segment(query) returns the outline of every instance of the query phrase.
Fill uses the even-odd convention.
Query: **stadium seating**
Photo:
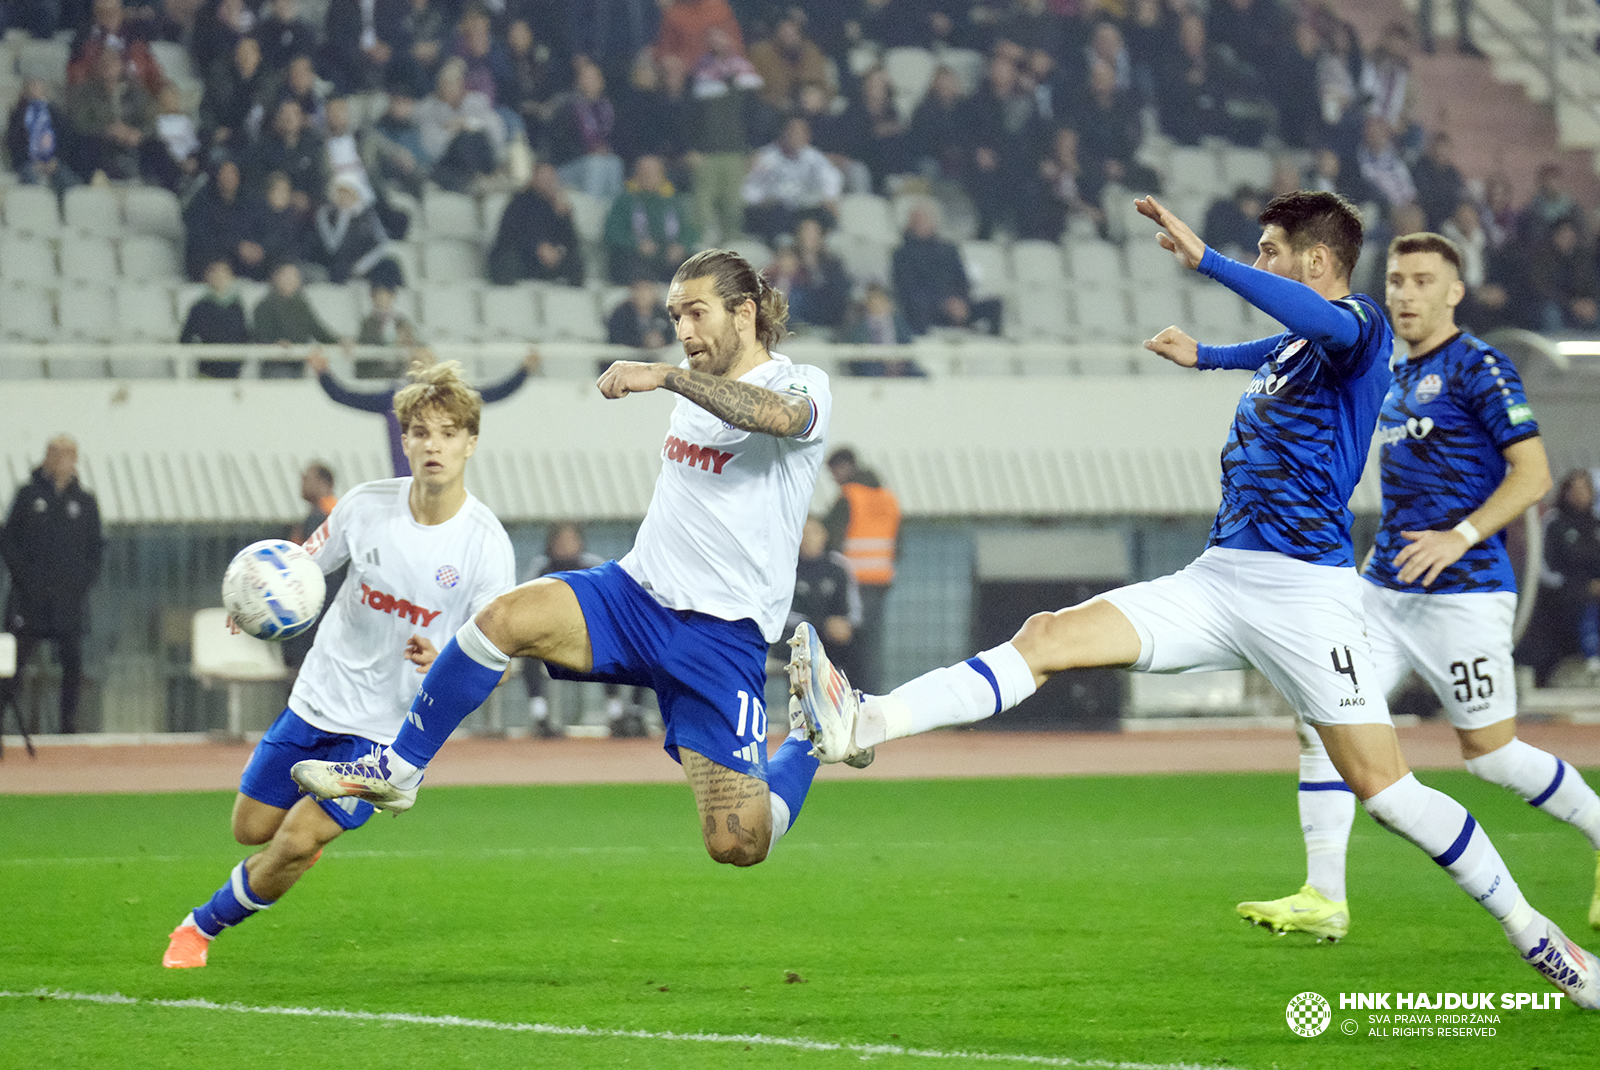
[[[537,290],[528,285],[487,288],[480,294],[484,337],[491,340],[524,341],[539,338],[541,331],[540,305]]]
[[[356,301],[356,287],[330,283],[310,283],[303,288],[308,301],[325,324],[340,336],[354,337],[358,333],[360,318]],[[246,302],[252,310],[256,302]]]
[[[55,291],[30,286],[7,291],[0,303],[0,336],[9,341],[40,343],[53,341],[56,333],[55,316]]]
[[[177,281],[183,274],[182,252],[177,245],[162,237],[147,235],[131,234],[121,240],[119,261],[122,276],[130,280],[149,281],[164,279]]]
[[[67,191],[62,199],[62,211],[65,227],[83,234],[108,238],[120,237],[123,229],[121,196],[110,187],[78,186]]]
[[[124,282],[117,287],[114,295],[116,320],[120,337],[136,341],[161,342],[170,341],[177,336],[180,326],[174,315],[173,292],[168,286]]]
[[[60,334],[65,341],[96,343],[110,342],[120,336],[121,328],[117,320],[115,294],[109,285],[85,285],[64,287],[60,292],[58,307]]]
[[[61,227],[57,198],[49,188],[37,185],[20,185],[11,187],[7,190],[4,202],[6,227],[10,232],[48,237],[57,236]]]
[[[419,294],[419,310],[422,326],[428,339],[434,341],[480,341],[483,333],[480,323],[477,294],[474,290],[466,287],[439,287],[424,288]]]
[[[63,234],[60,243],[60,274],[63,279],[72,282],[109,283],[116,277],[116,266],[115,246],[110,238],[83,234],[69,231]]]

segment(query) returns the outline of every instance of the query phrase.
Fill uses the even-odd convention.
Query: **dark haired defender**
[[[992,716],[1028,697],[1051,676],[1066,669],[1104,665],[1167,673],[1255,667],[1271,680],[1303,721],[1315,729],[1340,775],[1376,820],[1422,849],[1499,922],[1522,957],[1583,1007],[1600,1007],[1600,982],[1593,959],[1530,906],[1485,833],[1460,803],[1416,781],[1405,765],[1375,673],[1362,615],[1362,583],[1354,568],[1347,501],[1360,476],[1389,376],[1392,333],[1380,309],[1367,297],[1350,293],[1349,278],[1360,248],[1361,224],[1350,202],[1327,192],[1297,192],[1277,197],[1265,208],[1255,267],[1228,260],[1205,246],[1190,228],[1151,197],[1136,201],[1138,210],[1164,228],[1157,240],[1185,267],[1220,281],[1289,328],[1280,335],[1232,346],[1202,346],[1174,326],[1163,331],[1145,347],[1184,367],[1253,369],[1222,455],[1222,501],[1204,554],[1177,574],[1120,588],[1081,605],[1028,618],[1013,640],[955,666],[935,670],[882,696],[855,696],[806,624],[796,629],[790,681],[822,761],[843,761],[885,740]]]
[[[1377,689],[1392,693],[1414,669],[1434,691],[1456,731],[1467,770],[1579,829],[1600,853],[1600,798],[1570,764],[1517,738],[1511,628],[1516,608],[1516,579],[1500,531],[1550,490],[1551,478],[1540,432],[1512,360],[1456,326],[1453,313],[1464,295],[1460,249],[1441,235],[1424,232],[1400,236],[1389,245],[1385,300],[1406,353],[1394,361],[1394,376],[1378,420],[1384,516],[1362,594]],[[1280,932],[1301,931],[1317,936],[1343,936],[1349,923],[1344,864],[1356,803],[1316,734],[1303,732],[1298,806],[1307,852],[1307,880],[1298,893],[1277,900],[1239,903],[1240,914]],[[1590,925],[1600,929],[1600,866],[1597,862],[1597,888],[1589,909]]]
[[[293,774],[303,787],[322,797],[355,796],[396,812],[411,807],[425,766],[464,717],[486,699],[513,657],[539,658],[558,677],[653,687],[666,728],[665,747],[682,765],[695,794],[706,849],[716,861],[744,866],[760,862],[797,817],[818,764],[802,731],[791,735],[768,763],[764,690],[767,646],[781,637],[792,597],[799,544],[820,465],[831,404],[826,374],[771,352],[784,333],[787,301],[734,252],[710,249],[686,260],[673,278],[666,305],[687,358],[681,365],[621,361],[608,367],[597,386],[608,399],[662,388],[679,394],[663,448],[663,467],[633,550],[618,562],[545,576],[500,596],[458,631],[430,669],[407,722],[379,762],[300,764]]]

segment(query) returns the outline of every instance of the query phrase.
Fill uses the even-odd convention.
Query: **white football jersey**
[[[439,650],[478,610],[515,584],[514,553],[508,536],[492,512],[471,494],[455,516],[440,525],[423,525],[413,517],[408,502],[411,476],[359,484],[347,493],[304,545],[326,575],[348,562],[347,578],[329,606],[290,695],[289,707],[306,722],[327,731],[355,735],[386,744],[393,741],[424,676],[402,655],[411,635],[424,636]]]
[[[818,368],[796,364],[774,353],[771,359],[744,375],[739,381],[808,399],[813,407],[811,424],[801,436],[782,438],[738,429],[685,398],[678,397],[663,450],[663,466],[633,548],[618,564],[666,606],[730,620],[753,619],[769,643],[780,638],[793,594],[800,537],[822,460],[832,404],[827,375]]]

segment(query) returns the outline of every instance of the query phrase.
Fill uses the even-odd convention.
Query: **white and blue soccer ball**
[[[312,626],[321,611],[326,592],[326,585],[321,569],[301,546],[282,540],[264,540],[245,547],[231,561],[224,575],[222,586],[223,605],[236,625],[245,633],[262,640],[281,641],[303,633]]]

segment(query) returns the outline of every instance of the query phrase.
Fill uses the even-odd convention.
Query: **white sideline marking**
[[[252,1006],[235,1002],[223,1004],[199,998],[178,1000],[130,997],[119,993],[79,993],[40,988],[28,992],[0,991],[0,998],[27,998],[118,1005],[131,1005],[370,1022],[481,1029],[561,1036],[708,1043],[735,1043],[818,1052],[850,1052],[865,1056],[893,1055],[932,1059],[955,1059],[1096,1070],[1239,1070],[1219,1064],[1129,1062],[969,1051],[943,1051],[888,1045],[851,1044],[751,1034],[686,1033],[627,1030],[500,1021],[391,1012],[384,1013],[301,1007]]]

